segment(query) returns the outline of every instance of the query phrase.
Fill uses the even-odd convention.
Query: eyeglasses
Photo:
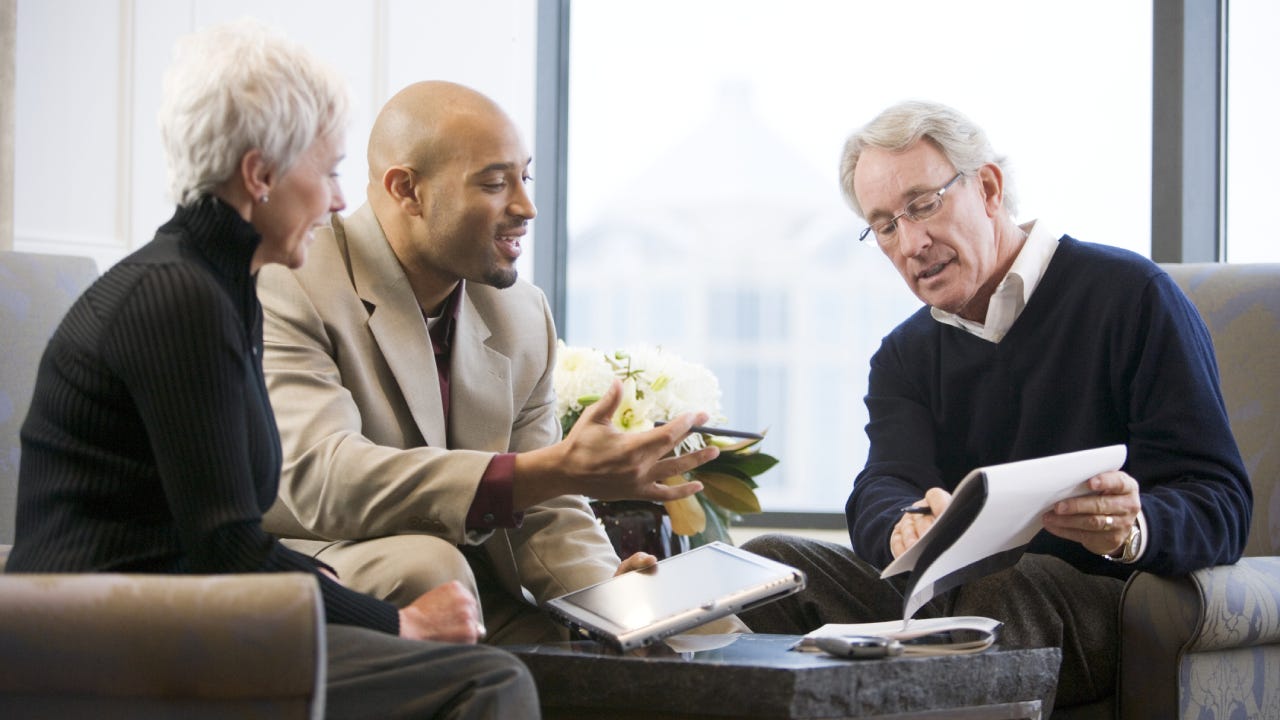
[[[884,248],[892,247],[897,241],[898,222],[904,217],[914,222],[922,222],[939,212],[943,205],[943,197],[952,185],[958,181],[965,173],[960,172],[938,190],[919,195],[906,204],[903,212],[885,221],[864,228],[858,237],[859,241],[865,241],[869,235],[874,235],[879,245]]]

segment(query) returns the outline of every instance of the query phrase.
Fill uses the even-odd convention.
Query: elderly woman
[[[318,575],[328,622],[328,708],[331,716],[426,717],[448,709],[451,717],[516,717],[537,712],[536,692],[520,661],[496,649],[438,641],[474,643],[480,632],[474,599],[456,583],[432,590],[403,610],[347,589],[307,558],[285,548],[261,529],[262,514],[275,499],[281,464],[280,442],[263,380],[261,312],[255,289],[256,272],[267,262],[297,267],[304,261],[312,229],[345,206],[334,172],[343,154],[347,99],[342,81],[301,48],[255,24],[243,22],[184,37],[165,82],[160,124],[177,210],[151,242],[113,267],[77,300],[46,348],[23,432],[16,533],[8,572],[81,572],[230,573],[304,571]]]

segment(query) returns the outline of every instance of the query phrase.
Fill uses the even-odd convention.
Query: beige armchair
[[[274,574],[207,576],[117,575],[108,574],[0,575],[0,718],[253,718],[320,718],[324,709],[325,644],[323,607],[316,578],[305,574]],[[29,405],[37,366],[47,340],[73,301],[98,274],[90,259],[0,251],[0,428],[0,573],[12,541],[20,447],[18,434]]]
[[[1231,424],[1252,482],[1254,509],[1245,558],[1235,565],[1208,568],[1183,577],[1161,577],[1139,572],[1127,583],[1122,602],[1121,627],[1122,640],[1117,701],[1054,714],[1054,718],[1099,717],[1161,720],[1199,718],[1280,718],[1280,336],[1280,264],[1183,264],[1164,266],[1197,306],[1212,335]]]

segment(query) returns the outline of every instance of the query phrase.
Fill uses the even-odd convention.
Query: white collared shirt
[[[996,344],[1002,340],[1022,312],[1043,275],[1058,246],[1058,237],[1034,219],[1021,227],[1029,235],[1008,273],[995,290],[990,300],[985,321],[981,323],[967,320],[957,315],[935,307],[931,308],[932,317],[939,322],[951,325]]]

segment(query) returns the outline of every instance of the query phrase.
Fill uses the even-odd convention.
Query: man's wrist
[[[512,470],[513,494],[513,509],[517,512],[567,492],[558,490],[555,485],[563,478],[556,470],[564,464],[558,459],[557,454],[562,443],[557,443],[553,445],[515,454]]]
[[[1102,556],[1107,559],[1124,564],[1132,564],[1138,559],[1142,541],[1142,531],[1139,523],[1136,518],[1126,539],[1118,549],[1109,554]]]

